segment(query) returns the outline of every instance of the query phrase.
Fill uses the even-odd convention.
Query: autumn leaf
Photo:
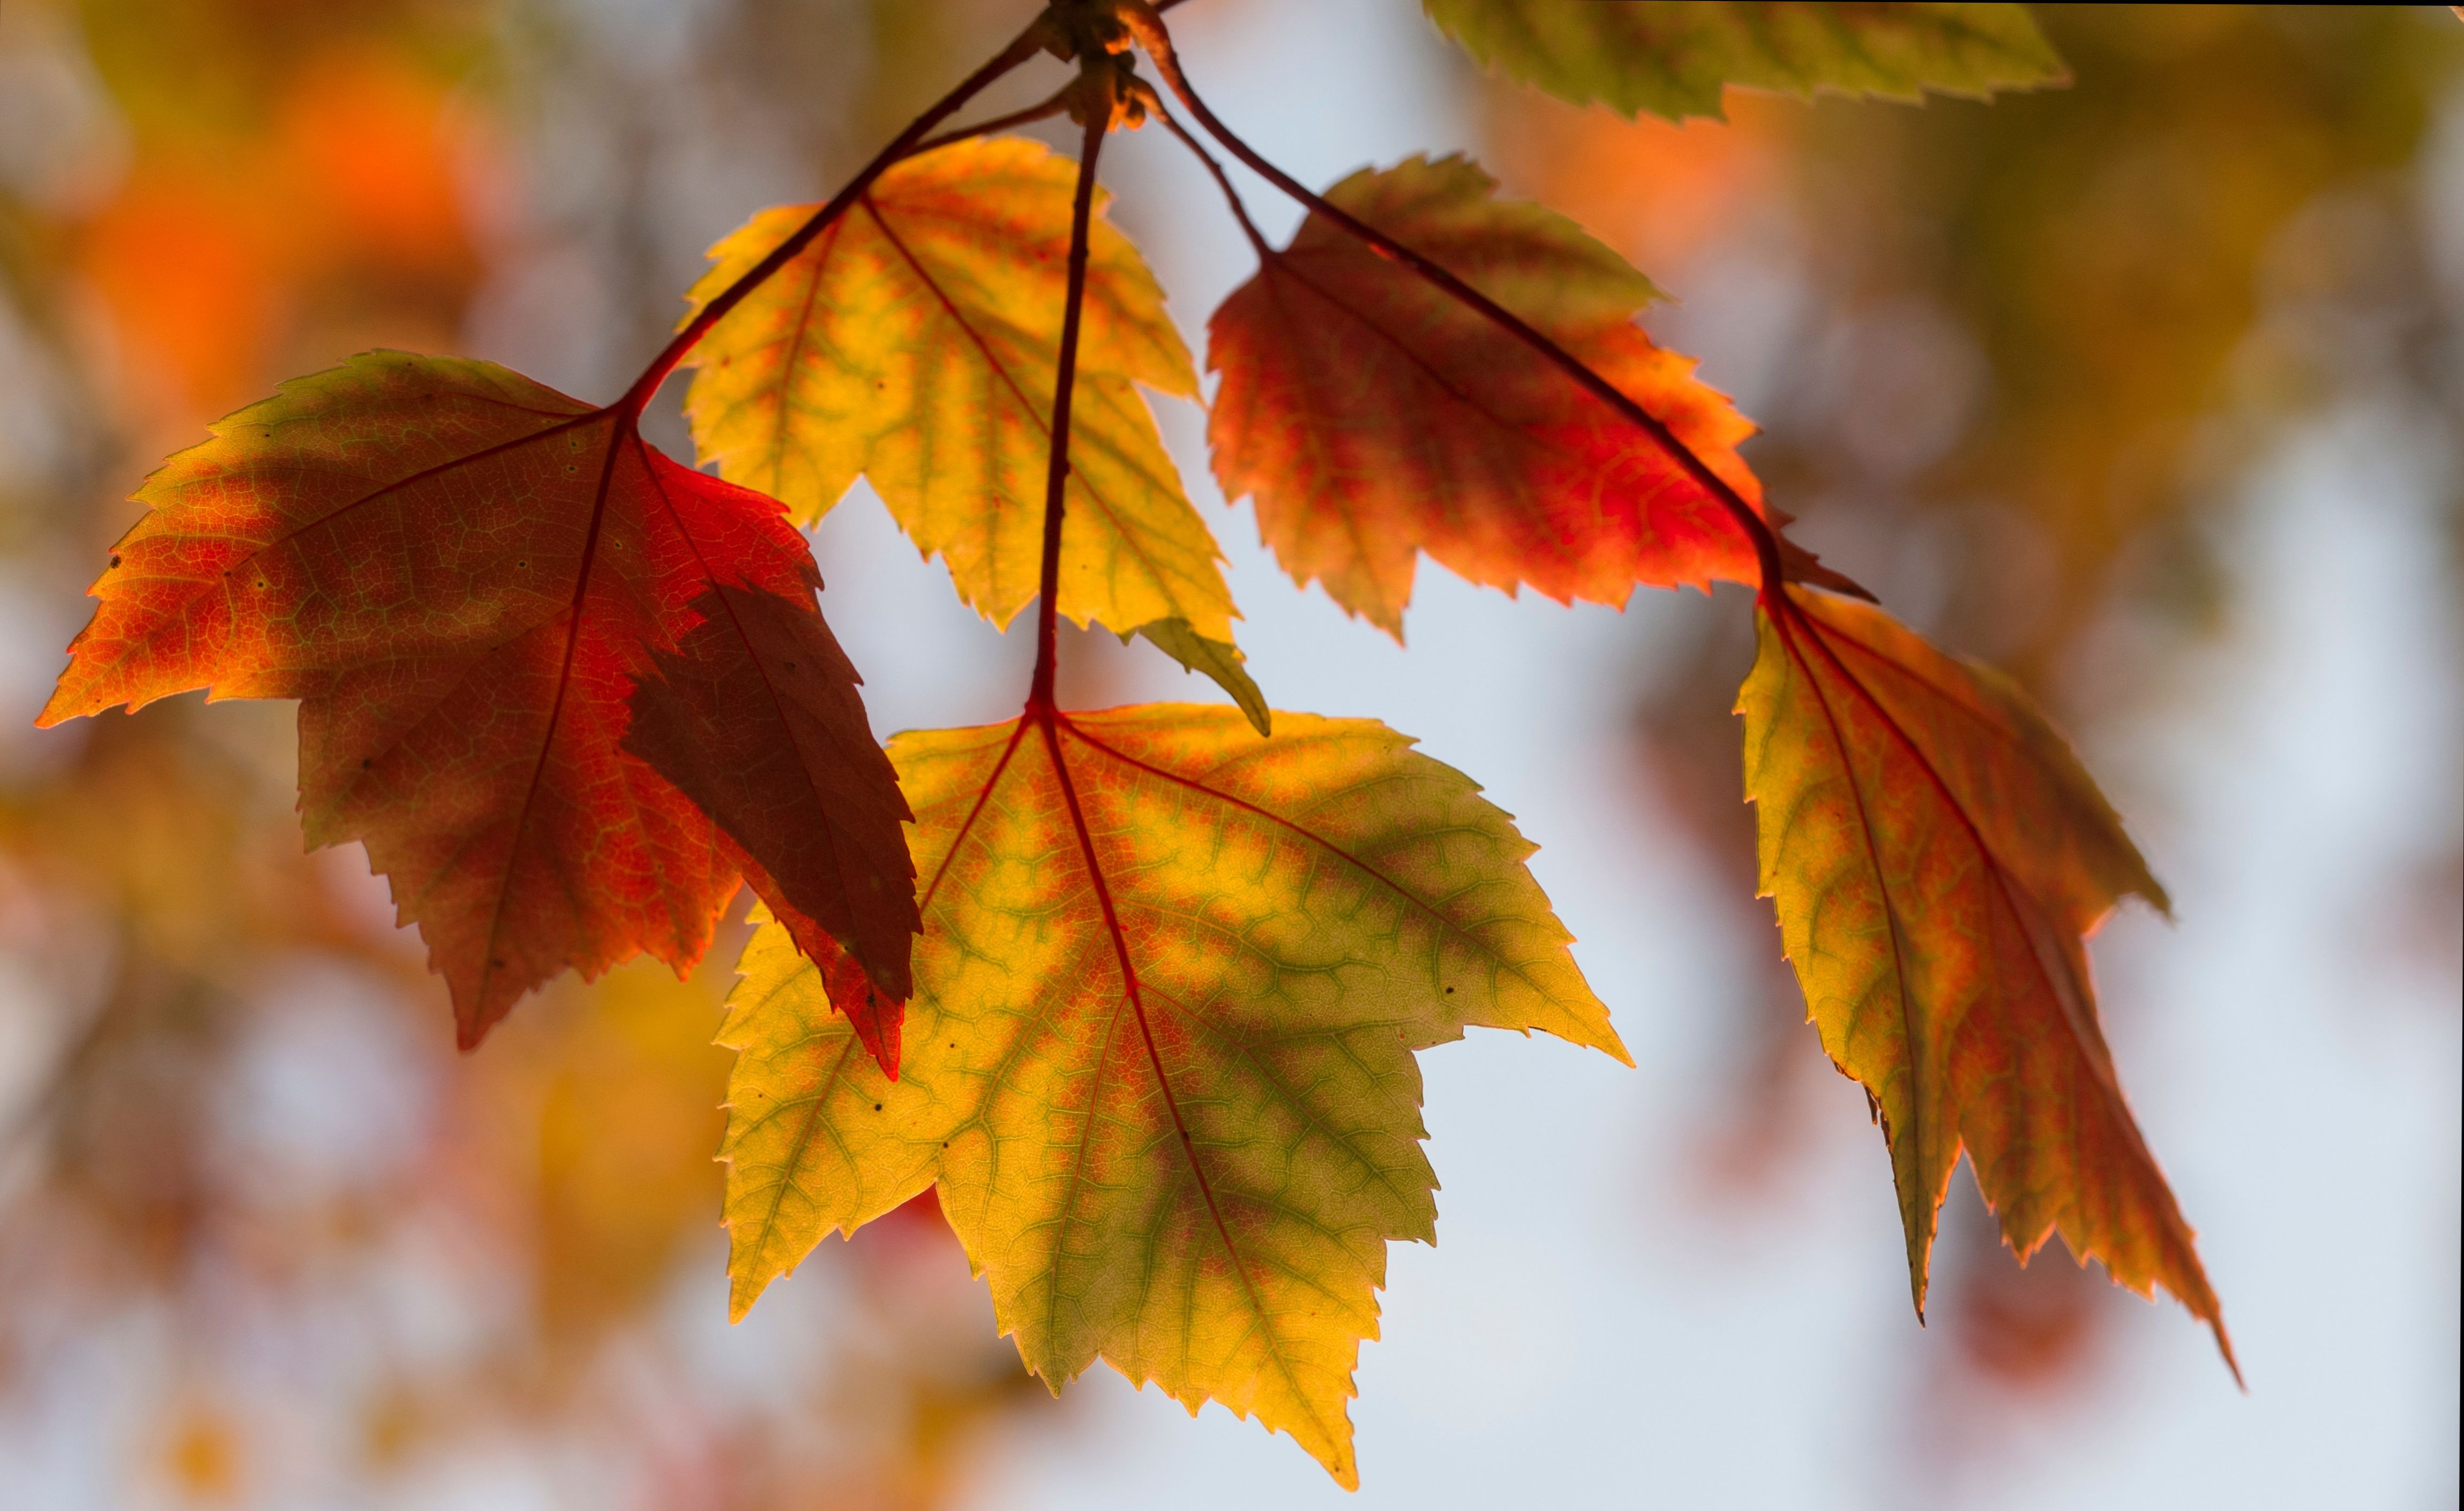
[[[1423,0],[1436,25],[1485,64],[1577,105],[1598,102],[1629,118],[1645,111],[1675,120],[1691,115],[1722,119],[1722,88],[1732,83],[1809,99],[1822,92],[1916,101],[1927,91],[1969,98],[2068,82],[2069,74],[2022,4],[1772,3],[1677,3],[1673,0]]]
[[[1222,376],[1209,424],[1215,470],[1227,496],[1254,495],[1262,534],[1297,582],[1321,580],[1335,602],[1399,638],[1420,550],[1473,582],[1622,605],[1637,586],[1759,580],[1755,547],[1727,508],[1671,451],[1515,336],[1313,212],[1284,252],[1265,251],[1258,274],[1228,297],[1210,322],[1209,365]],[[1754,428],[1719,394],[1692,379],[1693,361],[1655,346],[1633,320],[1658,291],[1619,256],[1545,207],[1495,200],[1493,180],[1466,159],[1452,157],[1358,172],[1327,191],[1327,200],[1443,266],[1580,359],[1654,416],[1736,493],[1760,508],[1760,486],[1734,449]]]
[[[720,1041],[741,1052],[730,1087],[727,1207],[736,1314],[832,1229],[847,1233],[932,1186],[1030,1369],[1057,1386],[1103,1356],[1135,1382],[1155,1381],[1193,1411],[1209,1398],[1290,1434],[1348,1487],[1356,1483],[1347,1406],[1360,1339],[1375,1336],[1388,1239],[1434,1240],[1434,1176],[1422,1150],[1417,1051],[1478,1026],[1547,1031],[1625,1060],[1625,1052],[1567,951],[1569,937],[1523,864],[1533,848],[1468,780],[1377,723],[1281,713],[1265,740],[1229,709],[1161,705],[897,736],[890,749],[918,817],[913,844],[927,886],[903,1080],[892,1086],[864,1059],[819,970],[770,926],[750,946]]]
[[[1746,790],[1758,814],[1761,888],[1775,899],[1783,936],[1827,1053],[1871,1095],[1889,1146],[1920,1313],[1938,1209],[1963,1149],[2010,1245],[2023,1260],[2058,1230],[2079,1259],[2100,1259],[2115,1280],[2146,1296],[2161,1285],[2211,1326],[2230,1365],[2233,1351],[2188,1227],[2123,1099],[2098,1019],[2083,941],[2126,894],[2169,906],[2113,811],[2070,749],[2016,686],[1987,668],[1944,655],[1877,608],[1793,587],[1760,615],[1760,652],[1736,706],[1746,719]]]
[[[863,202],[718,322],[697,349],[688,409],[698,448],[730,479],[781,496],[800,520],[816,520],[865,475],[925,556],[941,555],[963,600],[1004,627],[1036,594],[1075,164],[1030,141],[994,137],[936,148],[889,169]],[[1214,538],[1186,497],[1137,385],[1196,401],[1197,376],[1154,278],[1125,236],[1098,217],[1092,232],[1069,446],[1070,463],[1058,611],[1129,634],[1151,623],[1179,618],[1207,639],[1229,644],[1232,604]],[[785,239],[812,207],[766,209],[712,250],[714,265],[688,296],[696,311]]]
[[[1211,640],[1198,633],[1186,620],[1173,619],[1139,626],[1133,634],[1147,640],[1188,670],[1204,674],[1229,693],[1256,732],[1263,736],[1271,734],[1271,712],[1265,695],[1245,668],[1246,656],[1230,642]]]
[[[651,647],[657,673],[638,686],[623,748],[648,761],[716,822],[745,878],[804,951],[819,959],[844,937],[865,959],[839,996],[867,1047],[893,1080],[899,1061],[899,1004],[908,993],[908,939],[919,927],[913,904],[913,875],[901,822],[910,818],[888,759],[871,734],[856,687],[862,680],[809,601],[717,583],[692,605],[699,620],[671,651]]]
[[[812,560],[773,500],[682,467],[641,442],[627,415],[579,403],[492,363],[380,351],[298,381],[213,426],[210,440],[173,457],[135,495],[153,510],[121,538],[93,594],[102,601],[39,721],[46,725],[204,686],[215,695],[300,698],[300,807],[313,846],[362,841],[451,987],[463,1043],[472,1044],[525,992],[569,966],[590,976],[643,950],[682,971],[700,955],[738,869],[709,814],[625,744],[636,685],[662,672],[689,690],[652,696],[649,733],[739,748],[783,721],[800,742],[741,782],[776,796],[803,785],[800,814],[823,825],[795,843],[843,848],[835,869],[792,858],[756,826],[737,833],[773,905],[841,936],[889,995],[904,996],[913,911],[892,775],[863,731],[852,675],[815,609]],[[806,714],[747,697],[718,708],[693,698],[693,678],[736,690],[773,685]]]

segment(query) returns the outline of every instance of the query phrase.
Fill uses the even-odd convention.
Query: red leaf
[[[209,686],[215,696],[300,697],[301,811],[313,845],[362,840],[451,989],[462,1043],[472,1045],[522,994],[569,966],[589,976],[643,950],[682,971],[700,956],[737,871],[709,815],[623,743],[634,687],[657,663],[767,666],[784,640],[755,640],[703,608],[776,597],[774,615],[808,615],[819,578],[774,500],[686,469],[641,442],[627,414],[590,407],[492,363],[375,352],[301,381],[215,425],[211,441],[172,457],[136,495],[154,510],[122,538],[95,592],[101,600],[40,723]],[[853,897],[855,947],[880,977],[903,983],[907,951],[890,916],[914,917],[894,881]],[[848,771],[862,800],[833,819],[868,834],[859,855],[899,845],[899,799]],[[827,916],[803,873],[791,872],[781,901]]]
[[[624,749],[645,759],[700,805],[729,837],[733,858],[804,953],[823,966],[832,993],[885,1072],[895,1081],[902,1002],[909,994],[909,945],[919,925],[914,901],[914,874],[901,824],[911,818],[887,756],[871,736],[857,690],[860,678],[811,602],[720,584],[695,603],[702,620],[671,652],[653,651],[660,675],[639,685]],[[839,950],[844,938],[872,969]]]
[[[1228,496],[1254,493],[1262,534],[1297,581],[1322,580],[1335,602],[1399,636],[1419,550],[1477,583],[1622,605],[1635,587],[1760,580],[1753,544],[1726,507],[1672,452],[1514,335],[1367,246],[1322,214],[1311,214],[1287,251],[1265,252],[1259,274],[1226,299],[1210,323],[1209,363],[1222,375],[1209,427],[1217,474]],[[1655,292],[1647,279],[1568,220],[1540,207],[1494,200],[1489,177],[1465,159],[1412,159],[1387,171],[1363,170],[1331,188],[1328,200],[1451,271],[1573,353],[1661,422],[1719,477],[1758,509],[1760,487],[1733,448],[1754,428],[1721,395],[1692,379],[1693,361],[1656,347],[1632,321]],[[1827,576],[1792,552],[1792,575]]]

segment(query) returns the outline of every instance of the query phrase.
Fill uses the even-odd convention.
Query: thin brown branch
[[[1102,99],[1087,98],[1084,109],[1085,129],[1073,205],[1066,300],[1050,427],[1049,461],[1041,561],[1037,657],[1027,708],[1048,718],[1052,711],[1057,656],[1057,604],[1061,545],[1069,463],[1070,415],[1087,278],[1097,160],[1111,122],[1111,97],[1106,91]]]
[[[1141,78],[1133,84],[1149,114],[1158,120],[1205,166],[1221,191],[1229,208],[1263,263],[1277,255],[1255,224],[1223,167],[1169,110],[1159,95]]]
[[[1075,79],[1041,102],[973,125],[954,129],[919,142],[906,152],[906,157],[914,157],[950,145],[1008,130],[1064,114],[1080,86]]]

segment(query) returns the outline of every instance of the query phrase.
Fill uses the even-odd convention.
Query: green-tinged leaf
[[[897,736],[890,750],[917,818],[914,852],[928,883],[902,1080],[885,1081],[829,1001],[823,974],[770,926],[756,935],[720,1040],[742,1053],[730,1087],[728,1209],[737,1313],[830,1230],[849,1232],[932,1185],[1028,1367],[1056,1386],[1100,1358],[1196,1408],[1209,1398],[1291,1434],[1347,1486],[1356,1483],[1347,1406],[1360,1340],[1375,1336],[1389,1239],[1434,1239],[1435,1178],[1420,1147],[1419,1051],[1478,1026],[1544,1031],[1626,1058],[1525,860],[1533,848],[1469,780],[1378,724],[1281,712],[1267,740],[1227,708],[1165,705]]]
[[[1643,111],[1675,120],[1696,115],[1721,119],[1723,86],[1741,85],[1804,98],[1830,93],[1916,101],[1927,91],[1969,98],[2064,83],[2069,74],[2022,4],[1700,3],[1683,0],[1423,0],[1433,21],[1483,63],[1575,104],[1601,103],[1628,117]]]
[[[1245,669],[1245,655],[1230,642],[1211,640],[1198,633],[1186,620],[1173,619],[1141,625],[1134,631],[1188,669],[1207,676],[1231,696],[1261,736],[1271,735],[1271,713],[1264,694]]]
[[[2014,685],[1986,668],[1946,656],[1875,607],[1793,587],[1776,611],[1760,615],[1760,653],[1737,704],[1746,720],[1746,788],[1759,820],[1761,875],[1827,1053],[1871,1094],[1891,1152],[1916,1303],[1922,1313],[1937,1212],[1963,1150],[2010,1245],[2024,1259],[2058,1229],[2076,1257],[2101,1259],[2115,1280],[2146,1296],[2161,1284],[2211,1325],[2232,1363],[2218,1305],[2179,1209],[2123,1099],[2099,1022],[2083,942],[2125,894],[2166,903],[2120,821],[2068,746]]]

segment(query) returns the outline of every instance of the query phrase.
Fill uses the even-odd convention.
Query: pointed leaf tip
[[[919,924],[903,822],[911,817],[890,762],[872,737],[857,690],[858,676],[805,590],[791,598],[718,584],[693,602],[700,619],[672,650],[652,652],[656,671],[636,685],[624,749],[647,761],[715,821],[748,884],[807,953],[824,966],[832,990],[889,1075],[895,1080],[900,1005],[910,993],[910,951]]]
[[[1185,619],[1169,619],[1138,626],[1133,633],[1146,639],[1188,670],[1202,673],[1231,696],[1261,737],[1271,737],[1271,712],[1262,691],[1245,668],[1246,656],[1232,643],[1211,639],[1199,634]]]

